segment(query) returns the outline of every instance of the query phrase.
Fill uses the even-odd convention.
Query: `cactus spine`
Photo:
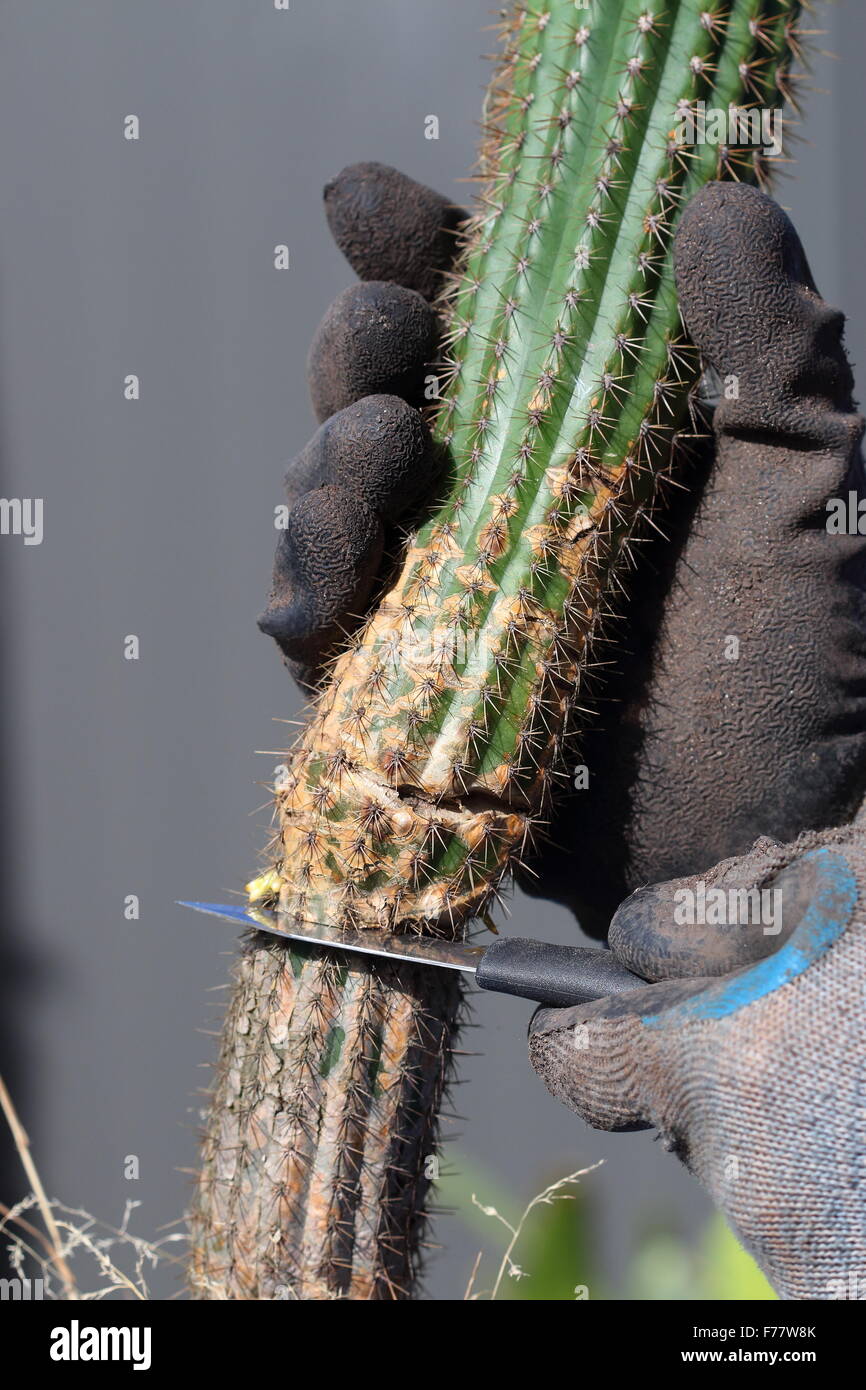
[[[279,909],[298,919],[451,933],[480,911],[523,851],[561,770],[563,743],[614,598],[616,578],[684,429],[697,363],[681,332],[669,251],[680,207],[701,184],[718,176],[765,181],[761,151],[682,139],[682,119],[698,108],[774,108],[790,93],[790,57],[798,52],[798,0],[666,0],[662,3],[551,0],[539,11],[519,6],[504,20],[504,56],[485,105],[484,184],[459,268],[442,302],[447,318],[445,384],[433,431],[453,465],[447,498],[412,539],[395,584],[336,665],[290,758],[288,780],[277,792]],[[454,988],[420,970],[392,970],[259,944],[244,955],[226,1032],[198,1196],[193,1279],[202,1296],[260,1297],[375,1298],[409,1296],[435,1115],[458,1004]]]

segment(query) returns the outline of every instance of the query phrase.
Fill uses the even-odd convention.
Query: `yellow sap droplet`
[[[267,901],[273,901],[279,898],[280,888],[280,881],[278,872],[274,869],[248,882],[245,887],[249,903],[259,903]]]

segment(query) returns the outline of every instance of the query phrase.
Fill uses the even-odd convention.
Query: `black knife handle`
[[[529,999],[541,1004],[562,1007],[589,1002],[608,995],[623,993],[643,986],[647,982],[621,966],[607,949],[563,946],[529,939],[501,937],[488,947],[476,971],[476,981],[480,988]]]

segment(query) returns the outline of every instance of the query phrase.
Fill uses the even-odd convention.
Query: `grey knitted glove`
[[[782,1298],[866,1300],[866,835],[859,824],[838,830],[808,833],[785,847],[763,839],[749,855],[699,875],[638,892],[621,906],[611,927],[611,946],[620,962],[657,983],[594,1004],[536,1013],[530,1032],[530,1060],[551,1091],[594,1127],[616,1130],[653,1127],[699,1179]]]

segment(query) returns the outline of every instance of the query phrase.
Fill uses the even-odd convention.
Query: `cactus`
[[[670,248],[680,208],[708,178],[766,179],[767,165],[760,150],[682,140],[681,119],[697,106],[772,108],[790,94],[800,6],[795,0],[550,1],[541,11],[519,6],[503,22],[504,55],[486,101],[481,193],[457,271],[443,295],[447,354],[433,434],[451,464],[446,497],[408,544],[395,582],[338,660],[290,757],[276,801],[279,828],[275,869],[267,879],[283,913],[302,920],[455,934],[487,904],[532,839],[563,766],[565,739],[576,724],[599,636],[615,606],[617,576],[685,432],[698,363],[680,328]],[[212,1107],[195,1215],[193,1286],[204,1297],[404,1298],[412,1293],[435,1122],[459,1005],[457,989],[428,969],[333,961],[317,950],[256,941],[241,958]]]

